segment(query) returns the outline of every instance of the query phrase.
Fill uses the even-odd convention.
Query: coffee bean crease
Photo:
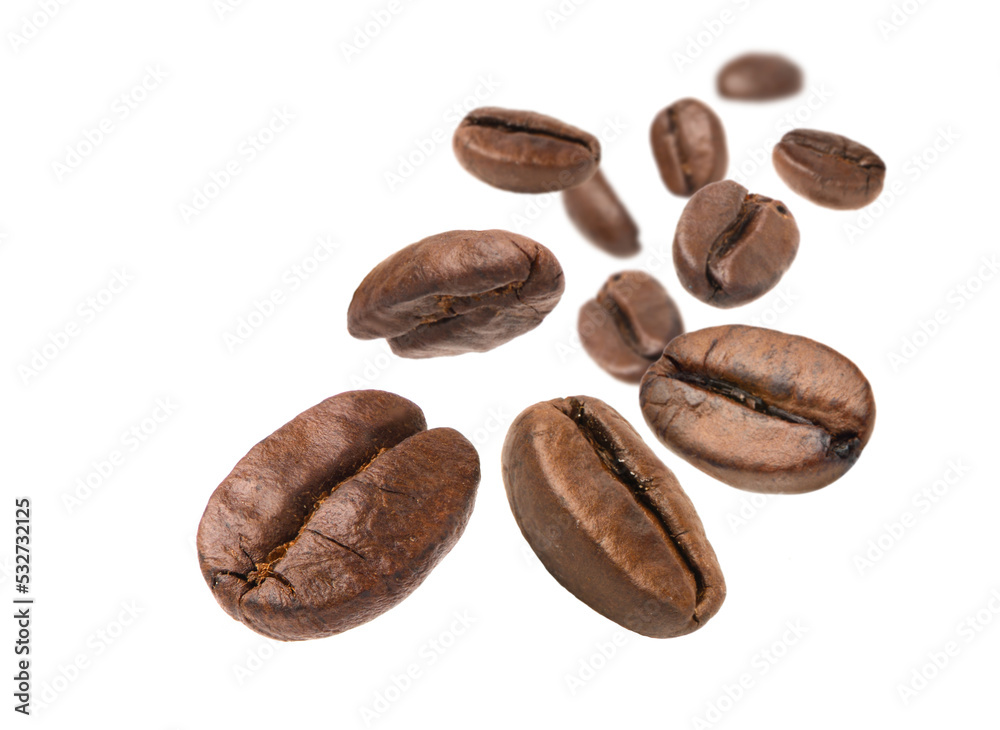
[[[678,539],[688,531],[671,524],[670,516],[650,500],[649,490],[655,487],[654,479],[641,476],[628,466],[632,459],[618,447],[602,421],[588,412],[584,403],[577,398],[569,398],[570,415],[581,434],[591,446],[603,465],[616,480],[630,490],[638,503],[676,546],[677,551],[696,583],[696,607],[692,619],[699,624],[707,586],[703,572],[684,543]]]

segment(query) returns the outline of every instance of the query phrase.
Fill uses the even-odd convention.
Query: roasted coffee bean
[[[718,611],[725,597],[725,583],[717,559],[693,505],[672,474],[621,415],[600,400],[583,396],[542,402],[528,408],[516,418],[507,435],[502,454],[503,478],[511,508],[521,531],[548,571],[572,594],[602,615],[639,634],[660,638],[678,636],[697,630]]]
[[[480,478],[479,460],[475,448],[458,432],[444,427],[427,431],[423,413],[414,403],[394,394],[372,390],[341,393],[304,412],[252,448],[211,496],[197,532],[197,547],[202,574],[220,605],[229,615],[264,636],[287,641],[319,638],[339,633],[375,618],[407,597],[458,541],[470,516]]]
[[[867,147],[840,135],[821,131],[797,129],[785,134],[773,151],[774,166],[781,179],[796,193],[821,206],[841,210],[862,208],[877,199],[883,187],[886,170],[883,160]]]
[[[799,231],[794,218],[782,202],[757,194],[750,194],[747,189],[735,182],[727,180],[704,187],[691,198],[680,217],[673,244],[673,258],[678,276],[684,288],[701,301],[722,308],[736,307],[758,298],[775,286],[796,257],[799,241]]]
[[[578,332],[584,348],[594,361],[610,374],[626,382],[639,383],[649,366],[658,360],[668,342],[684,331],[681,315],[675,304],[661,284],[653,277],[643,271],[626,271],[610,277],[595,297],[582,306],[578,320]]]
[[[638,239],[638,229],[634,221],[599,169],[590,180],[562,193],[563,202],[570,219],[581,233],[591,242],[608,253],[616,256],[625,257],[638,253],[640,246]]]
[[[717,76],[717,88],[720,95],[726,98],[742,100],[772,100],[794,95],[801,90],[803,81],[801,69],[785,57],[773,54],[749,53],[734,59],[724,66]]]
[[[564,290],[563,271],[550,250],[526,237],[500,230],[454,231],[432,236],[402,249],[376,266],[357,288],[348,311],[348,331],[358,339],[386,338],[393,352],[403,357],[418,358],[488,351],[536,327],[557,304]]]
[[[838,479],[855,464],[871,435],[875,419],[875,403],[870,385],[856,365],[835,350],[806,338],[750,326],[732,325],[700,330],[682,335],[668,344],[661,359],[649,369],[642,382],[639,400],[648,425],[666,446],[701,470],[734,487],[763,493],[800,493],[819,489]]]
[[[689,196],[706,185],[724,179],[728,165],[728,153],[725,133],[720,119],[707,105],[695,99],[682,99],[667,107],[657,114],[651,128],[651,141],[654,155],[662,179],[669,190],[676,195]]]
[[[601,154],[600,143],[593,135],[551,117],[532,112],[489,107],[472,110],[460,124],[453,137],[453,149],[460,164],[474,176],[491,185],[508,191],[530,193],[555,192],[576,186],[588,180],[598,169]]]

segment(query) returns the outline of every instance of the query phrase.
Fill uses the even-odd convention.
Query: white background
[[[982,259],[996,255],[996,3],[772,0],[704,3],[410,0],[367,2],[245,2],[222,15],[211,0],[156,3],[102,0],[64,3],[47,19],[41,1],[8,0],[1,11],[0,306],[4,314],[1,372],[4,513],[0,557],[3,601],[13,598],[13,497],[32,498],[33,682],[40,726],[191,728],[289,723],[331,728],[371,727],[904,727],[996,726],[997,652],[1000,646],[996,455],[997,280],[979,279]],[[338,637],[275,645],[224,615],[201,578],[192,539],[210,492],[255,442],[321,399],[363,384],[403,394],[423,407],[430,426],[455,426],[477,444],[484,472],[476,509],[462,541],[412,596],[382,617]],[[635,388],[613,380],[589,360],[574,338],[577,309],[611,273],[626,268],[649,269],[671,290],[690,329],[731,322],[760,323],[825,342],[857,362],[873,384],[879,411],[873,439],[853,471],[823,491],[750,505],[750,496],[704,476],[657,444],[641,418]],[[623,631],[560,588],[528,549],[507,507],[498,464],[504,432],[517,412],[536,401],[577,394],[601,397],[629,418],[678,476],[699,509],[728,581],[728,598],[717,616],[695,635],[653,640]],[[538,329],[488,354],[411,362],[388,357],[384,344],[350,339],[344,321],[352,291],[374,264],[404,245],[444,230],[516,229],[550,247],[562,261],[568,286],[561,304]],[[800,223],[799,256],[774,293],[738,310],[714,310],[683,293],[669,263],[669,243],[684,200],[666,193],[651,158],[647,128],[658,109],[683,96],[698,96],[719,111],[729,135],[732,166],[754,191],[784,200]],[[466,175],[451,154],[450,137],[462,107],[483,103],[541,111],[605,136],[603,168],[642,228],[643,254],[622,262],[590,246],[569,225],[557,199],[502,193]],[[769,166],[770,146],[792,125],[837,131],[868,145],[884,158],[895,193],[863,213],[822,210],[788,191]],[[714,73],[730,58],[746,50],[780,50],[803,65],[808,86],[798,97],[764,104],[722,101],[714,92]],[[200,214],[185,222],[181,209],[233,158],[243,170]],[[251,162],[237,150],[276,110],[286,109],[296,118]],[[246,341],[230,349],[224,338],[276,288],[286,297]],[[2,651],[4,714],[12,717],[14,621],[6,618]],[[105,117],[114,128],[68,172],[55,169]],[[123,119],[121,97],[143,81],[149,66],[167,74]],[[122,270],[131,282],[96,315],[85,302]],[[36,369],[32,359],[75,323],[77,335]],[[309,259],[321,235],[340,247],[323,262]],[[942,670],[923,669],[950,641],[958,648]],[[357,37],[374,12],[391,20],[371,38]],[[115,450],[123,459],[105,479],[91,474]],[[926,337],[920,327],[940,309],[947,320]],[[915,672],[935,675],[904,701]],[[420,139],[445,139],[421,160]],[[420,677],[392,689],[411,664]],[[156,399],[177,404],[164,420]],[[805,628],[793,644],[788,622]]]

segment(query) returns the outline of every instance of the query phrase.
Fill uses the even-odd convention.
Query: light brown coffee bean
[[[782,202],[750,192],[738,183],[727,180],[705,186],[691,198],[680,217],[674,238],[673,257],[677,274],[684,288],[701,301],[722,308],[736,307],[757,299],[775,286],[794,260],[799,245],[799,231],[793,215]]]
[[[474,176],[491,185],[508,191],[528,193],[555,192],[576,186],[588,180],[598,169],[601,155],[600,143],[593,135],[551,117],[533,112],[490,107],[474,109],[461,122],[453,137],[453,149],[460,164]]]
[[[670,191],[676,195],[690,196],[706,185],[724,179],[728,166],[728,150],[725,133],[720,119],[708,106],[699,100],[687,98],[675,102],[657,114],[651,128],[651,143],[662,180]]]
[[[589,181],[561,193],[563,202],[570,219],[581,233],[592,243],[608,253],[621,257],[631,256],[639,252],[638,227],[599,169]]]
[[[683,323],[679,310],[662,285],[653,277],[643,271],[627,271],[612,275],[601,288],[596,297],[582,306],[578,320],[578,331],[583,347],[599,366],[612,375],[626,382],[638,383],[650,365],[656,361],[669,341],[683,332]]]
[[[721,569],[693,505],[672,474],[621,415],[598,399],[581,396],[543,402],[530,407],[516,418],[507,435],[502,453],[503,477],[510,505],[521,531],[548,571],[571,593],[599,613],[637,633],[658,638],[679,636],[699,629],[718,611],[727,593]]]
[[[639,397],[644,417],[662,443],[701,470],[730,485],[751,491],[770,493],[802,493],[822,488],[842,476],[855,464],[872,435],[876,411],[871,386],[856,365],[835,350],[807,338],[756,327],[730,325],[694,331],[675,338],[643,378]]]
[[[794,95],[801,90],[803,81],[801,69],[785,57],[774,54],[748,53],[732,60],[721,69],[717,77],[717,88],[720,96],[731,99],[758,101],[772,100]]]
[[[875,201],[883,188],[886,170],[885,163],[871,149],[841,135],[813,130],[798,129],[787,133],[774,149],[772,157],[776,171],[785,183],[794,191],[812,202],[825,207],[842,210],[861,208]]]
[[[343,393],[308,409],[252,448],[211,496],[197,531],[198,555],[203,577],[226,613],[264,636],[287,641],[320,638],[345,631],[373,619],[407,597],[459,540],[472,511],[480,475],[477,451],[459,432],[444,427],[427,431],[424,416],[415,404],[395,394],[372,390]]]

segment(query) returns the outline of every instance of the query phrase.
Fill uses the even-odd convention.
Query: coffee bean
[[[772,54],[749,53],[734,59],[723,67],[717,76],[717,88],[720,95],[726,98],[742,100],[772,100],[794,95],[801,90],[803,81],[801,69],[783,56]]]
[[[529,193],[556,192],[581,184],[590,178],[598,168],[601,154],[600,143],[593,135],[551,117],[532,112],[489,107],[472,110],[460,124],[453,137],[453,149],[460,164],[474,176],[491,185],[508,191]]]
[[[672,474],[621,415],[600,400],[583,396],[542,402],[528,408],[516,418],[507,435],[502,452],[503,478],[511,508],[521,531],[547,570],[572,594],[602,615],[639,634],[660,638],[683,635],[698,629],[718,611],[725,597],[725,584],[719,564],[693,505]]]
[[[564,288],[563,271],[550,250],[526,237],[500,230],[480,231],[453,231],[432,236],[398,251],[377,265],[357,288],[348,311],[348,331],[358,339],[387,338],[393,352],[403,357],[418,358],[488,351],[538,326],[559,301]]]
[[[197,547],[202,574],[220,605],[229,615],[264,636],[287,641],[326,637],[353,628],[378,616],[407,597],[458,541],[470,516],[480,478],[478,454],[459,432],[444,427],[427,431],[423,413],[414,403],[394,394],[371,390],[342,393],[304,412],[252,448],[211,496],[197,532]]]
[[[794,218],[782,202],[757,194],[750,194],[747,189],[735,182],[727,180],[705,186],[691,198],[680,217],[673,244],[673,257],[678,276],[685,289],[701,301],[722,308],[736,307],[758,298],[775,286],[796,257],[800,233]]]
[[[640,246],[638,239],[638,229],[634,221],[599,169],[590,180],[562,193],[563,202],[570,219],[586,238],[601,249],[615,256],[626,257],[638,253]]]
[[[700,101],[688,98],[680,100],[662,110],[654,119],[651,129],[651,141],[655,159],[663,182],[672,193],[682,196],[689,196],[706,185],[724,179],[728,165],[728,153],[725,133],[720,119],[709,107]]]
[[[840,135],[820,131],[799,129],[786,133],[773,151],[774,166],[782,180],[796,193],[821,206],[841,210],[862,208],[877,199],[883,187],[886,169],[883,160],[867,147]]]
[[[578,332],[584,348],[597,364],[612,375],[627,382],[639,383],[649,366],[658,359],[668,342],[684,331],[681,315],[675,304],[661,284],[653,277],[643,271],[628,271],[612,275],[594,298],[582,306],[578,320]]]
[[[870,385],[856,365],[833,349],[806,338],[755,327],[732,325],[705,329],[680,336],[667,345],[662,358],[648,370],[641,384],[640,401],[646,422],[667,447],[703,471],[737,488],[766,493],[800,493],[819,489],[838,479],[854,465],[870,438],[875,420],[875,403]]]

